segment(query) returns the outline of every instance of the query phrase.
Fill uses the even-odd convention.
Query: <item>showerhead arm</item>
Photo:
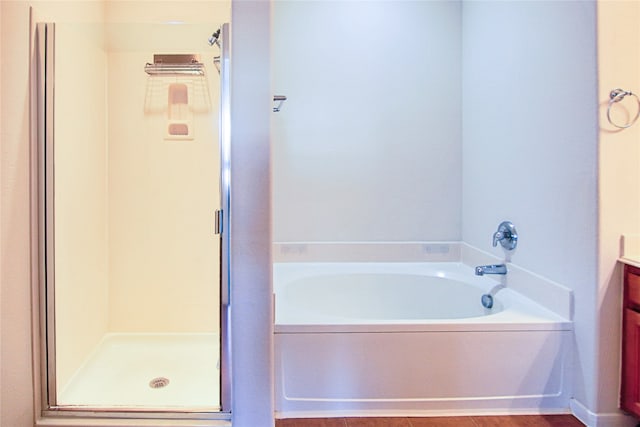
[[[219,48],[220,46],[219,40],[221,29],[217,29],[211,36],[208,40],[208,42],[212,47],[214,44],[217,45]]]

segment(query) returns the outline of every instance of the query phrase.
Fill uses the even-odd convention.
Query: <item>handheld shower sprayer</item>
[[[208,38],[208,42],[210,46],[214,46],[215,44],[218,48],[222,49],[221,45],[219,40],[221,32],[221,28],[218,28],[217,30],[213,32],[211,36]],[[220,73],[220,55],[218,55],[214,57],[213,61],[214,65],[219,73]]]
[[[209,37],[208,42],[211,46],[216,45],[219,47],[220,47],[219,39],[221,30],[219,29],[218,29]]]

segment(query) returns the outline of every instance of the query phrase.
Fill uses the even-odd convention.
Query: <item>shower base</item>
[[[107,334],[90,357],[58,394],[58,405],[78,407],[154,410],[163,409],[215,411],[220,409],[219,339],[217,334]]]

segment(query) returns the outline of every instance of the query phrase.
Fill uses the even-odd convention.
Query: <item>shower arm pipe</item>
[[[220,37],[222,28],[219,28],[209,37],[208,42],[210,46],[211,46],[215,45],[222,49],[220,42]]]

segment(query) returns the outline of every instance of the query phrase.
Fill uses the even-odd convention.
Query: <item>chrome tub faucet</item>
[[[499,264],[495,265],[487,265],[479,266],[475,267],[475,275],[482,276],[486,274],[496,274],[503,275],[507,274],[507,269],[505,264]]]
[[[496,248],[498,241],[505,250],[510,251],[515,249],[517,245],[518,239],[518,235],[514,225],[509,221],[503,221],[499,226],[497,231],[493,234],[492,241],[492,246]]]
[[[498,230],[492,235],[492,246],[495,247],[500,243],[503,248],[507,251],[514,251],[518,242],[518,235],[515,226],[509,221],[504,221],[499,224]],[[475,266],[475,275],[482,276],[486,274],[490,274],[507,275],[507,268],[505,264],[496,264],[492,265]]]

